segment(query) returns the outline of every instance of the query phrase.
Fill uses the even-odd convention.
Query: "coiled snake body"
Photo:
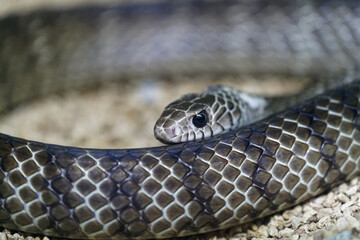
[[[2,226],[27,232],[70,238],[124,238],[139,237],[143,238],[184,236],[232,226],[279,211],[317,195],[336,184],[359,173],[360,141],[360,82],[353,83],[328,92],[247,127],[238,129],[204,140],[159,147],[123,150],[111,150],[89,149],[60,146],[25,140],[2,134],[0,136],[0,195],[1,199],[0,222]],[[194,72],[206,69],[201,61],[212,56],[220,55],[218,71],[233,70],[238,67],[246,72],[246,67],[235,64],[245,58],[245,63],[258,62],[259,71],[275,70],[298,73],[305,69],[311,74],[318,68],[331,69],[337,72],[347,66],[356,67],[360,55],[357,50],[359,45],[357,8],[347,12],[355,3],[346,2],[339,7],[335,1],[326,1],[320,10],[320,20],[327,19],[328,27],[332,24],[329,15],[346,12],[340,25],[349,27],[338,32],[331,28],[323,33],[300,28],[305,44],[311,45],[302,52],[294,48],[294,43],[303,41],[288,37],[283,45],[267,50],[265,42],[253,40],[261,30],[245,31],[249,38],[237,45],[225,44],[229,49],[217,48],[226,40],[208,36],[209,55],[189,55],[198,45],[181,52],[181,44],[189,40],[169,34],[166,40],[178,39],[176,50],[170,43],[166,51],[169,62],[158,60],[158,56],[148,55],[158,61],[153,63],[136,55],[128,60],[135,65],[135,70],[154,73],[158,71],[177,72],[185,69],[183,64],[189,59],[199,61],[201,65],[192,65]],[[60,74],[66,87],[71,80],[86,78],[86,73],[72,76],[72,71],[87,66],[91,74],[104,64],[112,65],[103,74],[113,74],[117,68],[126,73],[124,59],[117,60],[109,49],[89,39],[83,38],[95,47],[89,50],[78,45],[70,45],[63,49],[70,52],[74,46],[74,55],[58,59],[57,63],[41,58],[37,64],[69,70]],[[16,83],[36,83],[36,77],[43,77],[40,81],[56,83],[57,75],[51,78],[45,69],[34,68],[34,78],[20,78],[18,68],[28,69],[22,65],[6,65],[5,54],[19,52],[8,40],[17,36],[9,26],[17,26],[20,30],[27,21],[9,18],[0,26],[6,43],[1,51],[0,59],[6,68],[0,68],[2,78],[13,77],[14,82],[4,81],[2,108],[12,105],[35,94],[38,88],[23,95],[12,94],[20,90],[14,87]],[[291,19],[304,12],[314,13],[311,6],[281,5],[274,4],[274,8],[290,11]],[[225,25],[214,24],[214,28],[233,30],[227,37],[236,36],[236,31],[243,31],[241,21],[229,18]],[[199,19],[207,19],[216,12],[205,9],[209,14],[203,14],[195,3],[192,14],[199,14]],[[115,45],[116,53],[128,56],[122,44]],[[180,11],[178,15],[170,11],[170,26],[184,12]],[[119,19],[110,12],[95,19],[107,19],[110,15],[116,23]],[[272,67],[270,53],[274,53],[279,64]],[[159,39],[155,37],[144,44],[146,50],[152,49],[151,41]],[[288,59],[295,59],[304,65],[297,67]],[[308,40],[306,33],[313,33],[317,40]],[[42,24],[34,20],[31,27],[37,29]],[[267,13],[262,17],[271,19],[279,16]],[[9,58],[9,62],[25,58],[20,50],[20,58]],[[243,46],[254,46],[253,52],[247,52]],[[31,37],[19,37],[17,41],[30,41]],[[227,4],[228,16],[236,16]],[[37,50],[34,46],[31,57],[36,59]],[[275,42],[279,41],[276,34],[269,37]],[[300,22],[281,23],[303,26]],[[50,59],[52,49],[45,48]],[[54,44],[50,41],[43,45],[58,44],[54,37]],[[45,36],[35,43],[48,40]],[[178,53],[180,58],[173,57],[172,53]],[[249,68],[247,72],[254,71],[254,66]],[[318,58],[324,48],[326,53]],[[241,4],[234,9],[240,11]],[[78,62],[79,56],[85,63]],[[208,61],[210,67],[215,62]],[[306,15],[302,20],[312,17]],[[268,24],[263,18],[261,23]],[[234,55],[228,55],[234,49]],[[224,26],[238,27],[233,29]],[[265,55],[258,54],[262,50]],[[323,39],[323,34],[329,38]]]
[[[205,140],[155,148],[126,150],[107,150],[85,149],[52,145],[29,141],[4,135],[0,135],[1,179],[0,192],[3,202],[1,209],[1,220],[3,226],[24,231],[77,238],[88,237],[120,238],[125,237],[166,237],[204,232],[227,227],[261,217],[296,204],[320,193],[342,180],[350,178],[359,172],[360,138],[359,126],[360,116],[358,107],[360,95],[360,83],[356,82],[341,89],[335,90],[319,96],[303,104],[271,117],[254,125]]]

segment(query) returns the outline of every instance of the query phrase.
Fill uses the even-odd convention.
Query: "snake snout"
[[[156,138],[160,141],[164,143],[176,143],[180,141],[181,137],[181,130],[179,127],[175,126],[174,127],[168,128],[159,128],[159,127],[154,129],[154,134]]]

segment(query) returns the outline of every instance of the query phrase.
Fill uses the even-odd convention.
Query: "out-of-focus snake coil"
[[[90,149],[51,145],[0,134],[0,224],[7,228],[53,236],[73,238],[159,238],[203,233],[236,225],[271,214],[308,199],[359,173],[360,167],[360,82],[355,82],[313,98],[306,102],[247,127],[205,140],[161,147],[120,150]],[[0,21],[0,110],[45,93],[83,85],[96,79],[113,79],[120,74],[200,73],[208,70],[252,73],[256,72],[320,74],[329,71],[336,74],[347,67],[356,67],[359,62],[359,3],[348,1],[328,1],[284,4],[275,1],[268,5],[265,0],[245,4],[225,4],[221,15],[216,7],[222,3],[181,5],[178,12],[173,5],[159,4],[156,11],[150,6],[138,11],[136,6],[120,10],[92,9],[88,15],[74,11],[6,18]]]

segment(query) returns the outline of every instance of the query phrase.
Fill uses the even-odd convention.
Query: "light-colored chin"
[[[192,132],[192,134],[183,134],[181,131],[180,127],[163,128],[159,127],[155,128],[154,130],[154,134],[157,139],[161,142],[166,144],[169,143],[178,143],[191,141],[195,141],[195,138],[200,139],[211,137],[213,132],[213,135],[217,135],[223,131],[223,128],[220,127],[216,125],[212,133],[209,131],[204,131],[207,133],[203,134],[198,132]]]

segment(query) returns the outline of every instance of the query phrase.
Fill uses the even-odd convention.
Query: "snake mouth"
[[[167,144],[175,143],[179,143],[181,139],[181,135],[177,134],[178,132],[179,134],[179,129],[178,129],[175,127],[171,128],[155,128],[154,131],[155,138],[161,142]]]

